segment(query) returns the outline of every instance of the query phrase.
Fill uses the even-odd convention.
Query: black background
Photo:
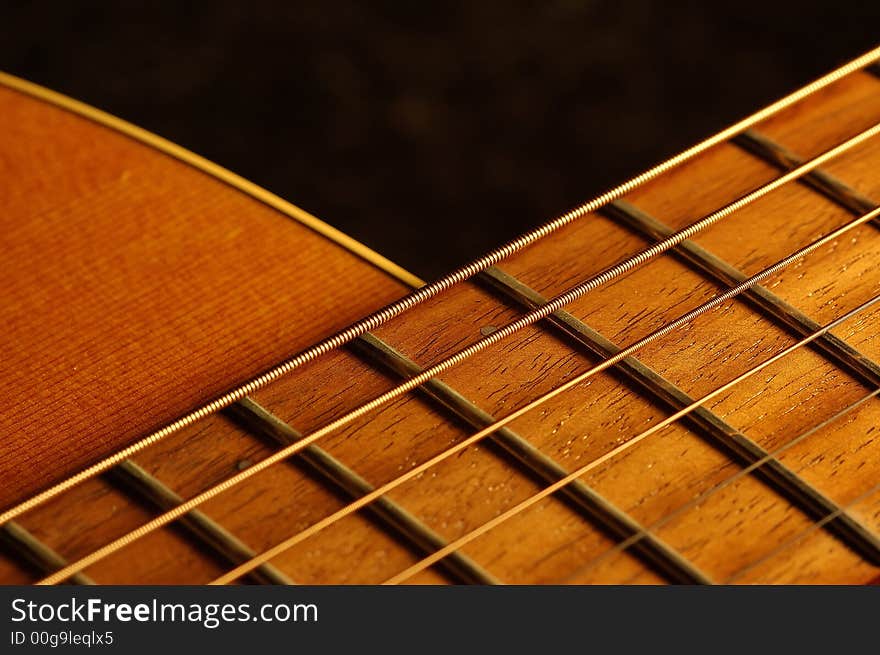
[[[880,2],[612,2],[561,0],[538,2],[367,2],[41,3],[0,1],[0,67],[114,113],[191,149],[293,201],[421,275],[430,279],[633,175],[870,48],[880,41]]]

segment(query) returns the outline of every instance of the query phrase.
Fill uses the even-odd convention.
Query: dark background
[[[100,3],[90,2],[38,3],[0,1],[0,67],[114,113],[204,155],[305,208],[424,277],[431,278],[601,192],[876,45],[880,38],[880,2],[617,2],[558,0],[539,2],[324,2]]]

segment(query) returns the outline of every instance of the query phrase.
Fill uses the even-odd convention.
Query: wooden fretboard
[[[593,210],[548,232],[483,270],[386,318],[380,308],[405,297],[415,279],[294,210],[200,163],[101,117],[8,78],[0,78],[0,204],[7,242],[0,414],[0,504],[11,518],[0,527],[0,582],[205,583],[213,580],[276,583],[803,583],[866,583],[880,575],[880,247],[880,138],[869,131],[880,123],[880,74],[875,66],[850,72]],[[166,434],[163,427],[378,310],[376,326],[262,383]],[[866,137],[657,254],[604,280],[605,272],[861,135]],[[829,235],[834,237],[667,333],[652,337],[687,313]],[[593,278],[603,280],[559,308],[468,355],[467,350]],[[412,390],[395,391],[409,379],[464,351],[460,360]],[[96,469],[62,490],[58,485],[91,465]],[[36,493],[60,490],[19,512]]]

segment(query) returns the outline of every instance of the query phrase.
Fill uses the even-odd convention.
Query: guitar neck
[[[429,286],[303,211],[207,161],[109,116],[9,76],[0,77],[0,160],[9,280],[4,297],[8,333],[4,346],[0,508],[4,506],[0,579],[5,582],[191,583],[249,581],[276,583],[659,583],[865,583],[877,578],[880,561],[880,444],[875,430],[880,418],[880,217],[880,73],[874,52],[602,197]]]

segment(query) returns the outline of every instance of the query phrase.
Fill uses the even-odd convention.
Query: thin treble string
[[[878,295],[832,321],[810,335],[750,369],[624,443],[592,461],[573,471],[564,477],[478,527],[446,545],[388,580],[384,584],[398,584],[461,548],[475,539],[485,534],[507,520],[531,507],[580,477],[636,445],[653,434],[667,427],[709,401],[791,353],[805,346],[859,313],[880,301],[880,295]]]
[[[700,505],[716,493],[733,484],[813,435],[847,415],[872,399],[880,395],[880,387],[851,403],[827,419],[808,429],[758,460],[718,483],[649,525],[640,529],[634,534],[610,548],[603,553],[581,566],[572,573],[559,580],[557,584],[567,584],[617,554],[622,552],[648,535],[652,534],[678,516]]]
[[[880,483],[877,483],[848,503],[839,507],[791,538],[787,540],[757,560],[744,566],[725,580],[723,584],[730,584],[743,577],[746,573],[798,543],[811,534],[850,510],[880,490]]]
[[[547,316],[577,297],[575,289],[581,294],[646,260],[646,253],[660,253],[695,234],[697,225],[707,226],[745,205],[746,198],[753,200],[769,193],[768,187],[776,188],[780,179],[795,179],[794,172],[804,173],[829,158],[880,132],[879,123],[786,175],[749,194],[700,221],[579,285],[486,337],[383,394],[235,475],[214,486],[88,555],[45,578],[43,582],[47,584],[62,580],[83,567],[95,562],[178,518],[193,508],[306,447],[321,437],[434,378],[441,372],[518,330]],[[824,237],[749,279],[753,285],[790,262],[849,229],[874,218],[876,213],[871,212]],[[654,333],[651,340],[658,338],[684,324],[701,313],[731,298],[747,287],[741,284]],[[624,350],[597,367],[595,373],[621,360],[628,351]],[[538,404],[575,383],[569,382],[539,399]],[[513,420],[518,412],[514,412],[506,420]],[[646,338],[637,343],[643,346]]]
[[[640,186],[824,88],[880,59],[880,47],[877,47],[815,81],[645,172],[598,197],[526,234],[436,281],[421,288],[302,352],[290,359],[168,424],[120,452],[109,464],[110,457],[53,486],[16,507],[17,512],[0,514],[0,524],[92,477],[150,445],[199,420],[234,403],[289,372],[369,331],[456,284],[465,280],[567,224],[630,192]]]
[[[646,336],[585,372],[560,385],[430,459],[303,530],[245,562],[215,580],[215,584],[226,583],[244,574],[339,520],[365,506],[380,496],[423,473],[436,464],[477,442],[550,399],[577,385],[596,374],[618,363],[641,348],[691,321],[698,316],[730,299],[784,267],[816,249],[838,238],[850,230],[880,216],[880,207],[837,229],[739,284],[691,311],[669,324]]]
[[[586,293],[647,262],[742,208],[880,133],[880,121],[872,126],[783,175],[747,194],[698,221],[575,286],[509,324],[426,369],[421,373],[357,408],[285,449],[242,472],[242,480],[297,452],[322,436],[345,425],[388,402],[414,389],[448,369],[520,330],[548,316]],[[103,472],[171,433],[160,431],[112,455],[0,514],[0,524],[16,517],[83,481]],[[238,483],[239,475],[227,480],[230,486]],[[255,389],[248,387],[243,396]]]

